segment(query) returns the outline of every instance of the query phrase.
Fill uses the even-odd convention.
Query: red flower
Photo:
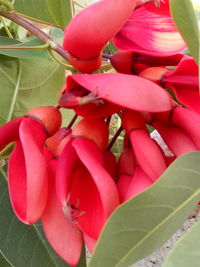
[[[89,6],[81,11],[69,24],[65,30],[64,37],[63,47],[69,52],[69,60],[72,65],[80,71],[88,73],[92,72],[99,68],[101,64],[101,60],[100,55],[102,49],[113,36],[117,33],[128,18],[132,11],[135,7],[136,0],[101,0]]]
[[[81,254],[82,240],[83,238],[88,248],[92,251],[104,224],[112,212],[119,205],[119,198],[117,188],[112,177],[106,169],[105,161],[108,156],[105,150],[108,140],[108,133],[107,124],[101,119],[94,120],[82,119],[75,127],[72,131],[71,137],[65,145],[59,158],[57,163],[50,161],[49,171],[51,176],[50,185],[50,192],[46,208],[42,217],[42,224],[48,240],[57,253],[68,263],[74,267],[77,263]],[[57,188],[57,199],[56,195],[55,184]],[[55,168],[56,170],[56,181],[55,178]],[[114,169],[109,167],[109,170]],[[52,170],[52,164],[54,165]]]
[[[116,73],[105,73],[103,74],[83,74],[85,75],[77,74],[71,75],[67,77],[66,85],[66,89],[60,99],[59,104],[60,106],[68,108],[73,108],[77,114],[86,117],[105,117],[117,112],[123,107],[136,110],[154,112],[170,110],[172,106],[171,98],[168,93],[164,91],[161,87],[140,77]]]
[[[23,222],[27,224],[33,224],[39,219],[45,207],[47,199],[48,189],[48,178],[46,165],[46,161],[43,155],[43,148],[47,137],[55,132],[60,127],[61,121],[61,116],[58,110],[53,107],[39,107],[29,111],[26,116],[15,119],[0,127],[0,150],[7,144],[11,142],[16,142],[16,145],[10,157],[8,165],[8,182],[11,201],[13,208],[18,218]]]
[[[169,4],[169,0],[164,1],[166,2],[161,2],[159,8],[152,2],[145,4],[134,10],[126,23],[114,38],[114,43],[119,49],[137,52],[142,54],[155,55],[171,55],[183,51],[186,47],[183,40],[181,36],[177,30],[170,14]]]

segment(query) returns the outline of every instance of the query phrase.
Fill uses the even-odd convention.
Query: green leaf
[[[11,267],[11,265],[5,258],[1,253],[1,250],[0,252],[0,266],[3,267]]]
[[[185,219],[192,211],[195,205],[200,200],[200,152],[194,152],[185,155],[176,160],[166,171],[154,185],[144,192],[131,199],[120,206],[117,209],[110,218],[105,226],[97,245],[92,258],[88,267],[127,267],[145,257],[161,246],[178,229]]]
[[[31,108],[42,105],[56,105],[58,100],[58,95],[61,88],[65,80],[64,75],[64,71],[63,67],[56,63],[45,59],[18,59],[1,55],[0,56],[0,82],[1,80],[0,89],[0,124],[4,123],[14,117],[20,116],[27,112]]]
[[[195,12],[196,7],[192,2],[194,1],[188,0],[170,0],[170,4],[171,10],[172,15],[177,27],[179,30],[189,49],[191,53],[197,64],[199,64],[199,56],[200,36],[200,32],[198,24],[197,15],[198,17],[197,12]]]
[[[5,55],[12,57],[21,58],[43,58],[50,59],[50,57],[47,49],[14,49],[14,46],[22,47],[35,46],[40,46],[45,44],[37,38],[33,38],[24,42],[23,43],[11,38],[1,36],[0,39],[0,46],[11,46],[13,47],[12,51],[11,49],[0,49],[0,54]]]
[[[41,1],[35,0],[15,0],[14,6],[16,11],[18,12],[37,19],[41,20],[45,22],[63,27],[65,27],[71,19],[70,2],[70,0],[39,0]]]
[[[172,251],[171,251],[164,264],[163,267],[175,267],[173,266],[180,267],[186,267],[190,266],[195,267],[199,267],[200,263],[200,221],[198,221],[198,222],[194,224],[190,230],[183,236],[179,239],[179,240],[175,245]]]

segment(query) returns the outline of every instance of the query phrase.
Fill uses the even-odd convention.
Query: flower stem
[[[74,69],[71,65],[63,63],[62,61],[55,56],[51,48],[49,46],[48,50],[49,54],[55,61],[64,66],[67,70],[74,71]]]
[[[71,129],[71,128],[78,117],[79,116],[75,114],[70,122],[66,128],[67,129]]]
[[[46,49],[50,46],[49,45],[48,43],[43,45],[37,46],[17,46],[11,45],[13,46],[0,46],[0,49],[7,49],[5,50],[10,49],[8,50],[18,49],[20,50],[27,49],[25,50],[30,49]]]
[[[0,10],[0,15],[7,18],[11,20],[25,28],[36,36],[46,44],[50,44],[48,45],[54,50],[62,57],[66,60],[68,60],[67,56],[67,52],[62,48],[62,46],[55,42],[53,38],[44,32],[28,21],[22,17],[18,15],[15,11],[4,12]]]
[[[119,136],[121,133],[123,129],[122,125],[117,131],[113,137],[110,143],[108,144],[107,149],[108,150],[110,150]]]

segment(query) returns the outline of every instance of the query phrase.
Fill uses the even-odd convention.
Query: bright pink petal
[[[56,176],[56,189],[58,198],[64,208],[67,207],[68,203],[67,204],[68,198],[68,193],[69,195],[72,180],[72,176],[76,166],[75,165],[77,161],[78,158],[76,153],[73,147],[72,148],[72,143],[70,140],[65,146],[59,158],[57,167]]]
[[[151,180],[154,181],[159,178],[161,174],[165,171],[166,167],[167,167],[161,149],[155,141],[151,138],[146,130],[141,129],[137,129],[130,132],[130,138],[132,145],[133,149],[135,153],[136,158],[139,164],[144,171]]]
[[[71,53],[72,55],[84,60],[87,59],[91,59],[97,57],[100,53],[104,45],[118,32],[121,27],[125,22],[131,13],[135,6],[135,0],[108,0],[110,1],[104,0],[93,4],[82,10],[69,24],[65,30],[63,47]]]
[[[45,207],[47,199],[48,185],[48,177],[46,163],[45,159],[42,153],[44,144],[46,137],[43,128],[39,123],[28,118],[25,118],[21,123],[19,130],[20,141],[18,141],[16,147],[13,152],[10,158],[9,163],[9,188],[11,199],[12,204],[18,218],[23,222],[28,224],[32,224],[36,222],[40,217]]]
[[[199,90],[198,67],[194,60],[190,57],[185,56],[177,67],[173,72],[167,72],[164,78],[165,86],[165,87],[173,90],[179,102],[191,109],[192,109],[197,112],[200,113],[200,97]]]
[[[181,36],[177,30],[170,14],[169,7],[169,0],[166,0],[165,3],[161,3],[161,7],[159,8],[156,7],[154,2],[149,3],[144,5],[133,11],[133,12],[126,24],[122,28],[119,33],[115,36],[114,41],[115,45],[120,49],[125,50],[132,51],[144,54],[153,55],[171,55],[183,51],[186,47],[184,42]]]
[[[106,73],[102,74],[77,74],[68,76],[67,80],[67,84],[68,90],[72,89],[76,87],[79,88],[83,87],[97,96],[102,99],[115,104],[131,109],[142,111],[149,111],[153,112],[166,111],[171,109],[172,105],[171,98],[167,92],[159,86],[147,80],[137,76],[117,73]]]
[[[125,197],[125,200],[127,200],[132,197],[142,192],[150,186],[151,186],[152,182],[150,178],[146,175],[142,168],[138,166],[139,167],[136,167],[134,174],[129,185],[128,191]]]
[[[89,172],[90,176],[85,175],[87,178],[87,182],[83,183],[82,187],[85,185],[86,190],[83,194],[80,200],[85,202],[85,209],[84,207],[81,209],[86,211],[86,215],[84,215],[79,220],[82,224],[81,226],[85,228],[84,231],[93,238],[98,238],[93,234],[95,234],[93,230],[89,226],[89,224],[99,224],[99,222],[94,220],[91,223],[90,215],[91,217],[89,209],[91,205],[91,201],[94,202],[96,198],[97,207],[100,199],[102,210],[100,215],[98,215],[101,219],[104,224],[105,221],[119,204],[119,198],[116,186],[112,178],[105,169],[104,166],[103,157],[98,148],[96,144],[91,140],[84,138],[76,138],[73,142],[73,147],[74,147],[79,158],[85,166]],[[93,192],[92,188],[96,187],[96,192]],[[91,199],[90,194],[94,195],[93,196],[94,200]],[[90,211],[97,213],[98,209],[94,211]],[[98,214],[94,214],[95,218]],[[87,196],[86,191],[89,192]],[[88,210],[88,217],[87,215]],[[80,182],[80,176],[79,179]]]
[[[126,196],[129,189],[129,187],[131,183],[132,179],[132,176],[127,174],[124,174],[120,176],[118,180],[117,186],[119,194],[120,200],[120,202],[124,202],[126,200]]]
[[[153,125],[160,134],[167,145],[172,152],[176,157],[180,156],[183,154],[194,151],[197,151],[197,148],[190,137],[184,132],[184,130],[178,127],[172,126],[165,126],[160,123],[156,121],[155,121]]]
[[[177,125],[185,131],[190,137],[193,141],[197,148],[200,150],[200,115],[190,110],[184,108],[178,107],[174,109],[172,115],[172,122],[176,125]]]
[[[62,258],[69,264],[75,267],[79,260],[81,254],[82,242],[82,237],[80,232],[76,226],[68,219],[68,215],[70,218],[70,214],[65,215],[59,202],[56,196],[55,183],[54,178],[56,163],[52,160],[49,166],[49,173],[50,181],[48,199],[46,207],[44,212],[41,218],[44,231],[49,242],[58,255]],[[68,212],[70,213],[70,207]],[[64,211],[67,212],[67,210]]]
[[[0,151],[8,144],[17,140],[18,138],[19,127],[21,122],[23,119],[23,117],[19,117],[19,118],[14,119],[5,124],[6,125],[0,126]]]

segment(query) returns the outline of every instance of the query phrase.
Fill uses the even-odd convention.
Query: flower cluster
[[[169,9],[169,1],[121,0],[100,0],[81,11],[69,24],[65,30],[63,46],[67,52],[69,61],[79,73],[69,75],[60,95],[57,107],[44,106],[30,110],[25,116],[15,119],[0,127],[0,151],[9,143],[15,142],[15,146],[10,156],[8,166],[8,180],[10,197],[14,211],[19,219],[26,224],[32,224],[41,219],[45,234],[55,251],[71,266],[77,266],[84,241],[88,249],[92,252],[106,221],[118,205],[146,189],[153,184],[176,158],[185,153],[200,150],[200,101],[198,83],[198,68],[192,57],[181,54],[186,47],[172,20]],[[109,126],[115,113],[122,124],[118,132],[124,131],[124,147],[118,159],[110,149],[118,135],[109,142]],[[92,73],[100,68],[102,61],[102,49],[111,39],[119,50],[115,54],[106,56],[116,71],[111,73]],[[73,109],[77,116],[83,117],[73,128],[72,123],[67,127],[61,128],[62,117],[59,108]],[[171,152],[168,155],[150,135],[150,128],[158,131]]]

